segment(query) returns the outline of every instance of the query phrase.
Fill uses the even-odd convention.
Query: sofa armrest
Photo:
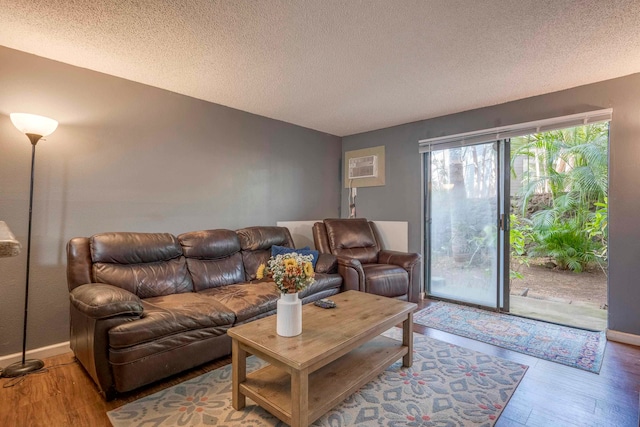
[[[336,273],[338,268],[338,263],[337,258],[335,255],[327,253],[319,253],[318,260],[316,264],[315,271],[319,273],[328,273],[326,274]]]
[[[105,284],[93,283],[79,286],[70,292],[70,300],[72,305],[81,313],[94,319],[105,319],[120,316],[141,316],[143,312],[143,307],[140,298],[134,294],[124,289],[111,285]]]
[[[354,290],[365,292],[365,277],[363,268],[359,260],[341,256],[337,256],[338,272],[343,277],[343,283],[342,287],[343,291]]]
[[[417,253],[410,253],[386,250],[379,251],[378,263],[383,264],[389,264],[396,265],[407,271],[409,278],[409,286],[407,298],[410,302],[418,302],[420,298],[420,281],[419,277],[420,273],[420,269],[421,255]]]
[[[91,283],[78,286],[70,292],[70,344],[75,356],[92,378],[97,385],[100,393],[108,400],[114,397],[115,391],[114,379],[108,357],[109,347],[108,331],[112,328],[121,324],[139,319],[143,313],[143,307],[140,299],[133,293],[112,285],[96,283]]]

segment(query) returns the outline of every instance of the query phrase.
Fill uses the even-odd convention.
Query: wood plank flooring
[[[488,354],[519,362],[529,366],[527,373],[498,421],[497,426],[592,427],[637,427],[640,384],[640,348],[608,341],[601,371],[599,375],[557,364],[466,338],[414,324],[414,331],[454,344]],[[0,378],[0,426],[20,427],[25,426],[110,426],[106,412],[122,405],[222,366],[230,362],[230,357],[218,360],[156,384],[119,396],[111,402],[105,402],[97,392],[93,383],[70,353],[45,359],[46,372],[29,375],[13,386],[9,387],[17,379]],[[420,309],[430,304],[429,299],[420,303]]]

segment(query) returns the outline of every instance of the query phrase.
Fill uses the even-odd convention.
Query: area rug
[[[342,403],[317,420],[312,426],[476,426],[489,427],[494,425],[527,370],[527,366],[453,345],[418,334],[414,334],[414,359],[412,368],[403,368],[400,360]],[[108,416],[114,427],[147,426],[211,426],[230,427],[243,426],[262,427],[287,426],[247,398],[247,407],[237,412],[231,407],[231,365],[223,367],[108,412]],[[251,355],[246,362],[248,372],[259,368],[267,363]],[[384,334],[400,341],[403,334],[397,327]]]
[[[490,312],[485,310],[438,301],[414,314],[414,323],[441,330],[540,358],[599,374],[606,345],[605,332],[594,332],[505,314]]]

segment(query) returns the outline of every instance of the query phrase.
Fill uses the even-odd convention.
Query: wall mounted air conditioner
[[[349,159],[348,178],[350,179],[369,178],[373,178],[378,176],[378,155],[370,155],[368,156],[358,157]]]

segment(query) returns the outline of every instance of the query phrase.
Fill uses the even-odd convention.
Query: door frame
[[[475,145],[492,143],[497,144],[496,153],[497,157],[496,166],[496,207],[497,215],[495,219],[496,223],[496,287],[495,306],[489,306],[432,295],[429,293],[431,280],[431,228],[432,224],[431,211],[432,207],[430,193],[431,173],[431,152],[452,148],[451,144],[438,144],[421,153],[421,186],[422,192],[421,215],[421,227],[423,255],[422,272],[421,276],[423,283],[423,297],[432,299],[448,301],[461,304],[479,307],[495,311],[508,312],[509,308],[509,223],[509,211],[510,163],[509,159],[510,147],[510,140],[508,138],[494,141],[474,141],[467,144],[455,144],[454,146],[469,147]]]
[[[427,238],[427,212],[428,189],[426,185],[427,172],[425,162],[425,153],[431,150],[431,146],[455,143],[463,143],[470,144],[474,142],[493,141],[569,127],[601,122],[610,122],[612,118],[613,108],[606,108],[562,116],[473,131],[423,139],[418,141],[418,151],[420,155],[421,169],[421,198],[422,196],[420,229],[421,233],[421,245],[424,261],[421,265],[421,297],[426,298],[427,284],[425,279],[430,279],[430,271],[426,271],[428,249]],[[503,305],[508,311],[509,305],[509,299],[508,288],[510,268],[509,251],[501,251],[506,254],[503,259],[502,280],[507,283],[506,291],[503,296]],[[504,240],[508,243],[510,226],[509,221],[509,198],[510,192],[507,192],[501,205],[505,214],[503,222],[503,231],[506,235]],[[503,185],[509,190],[510,185],[510,168],[505,168],[509,173],[500,175],[506,175]],[[510,157],[510,153],[506,152],[509,156],[503,156],[506,160]]]

